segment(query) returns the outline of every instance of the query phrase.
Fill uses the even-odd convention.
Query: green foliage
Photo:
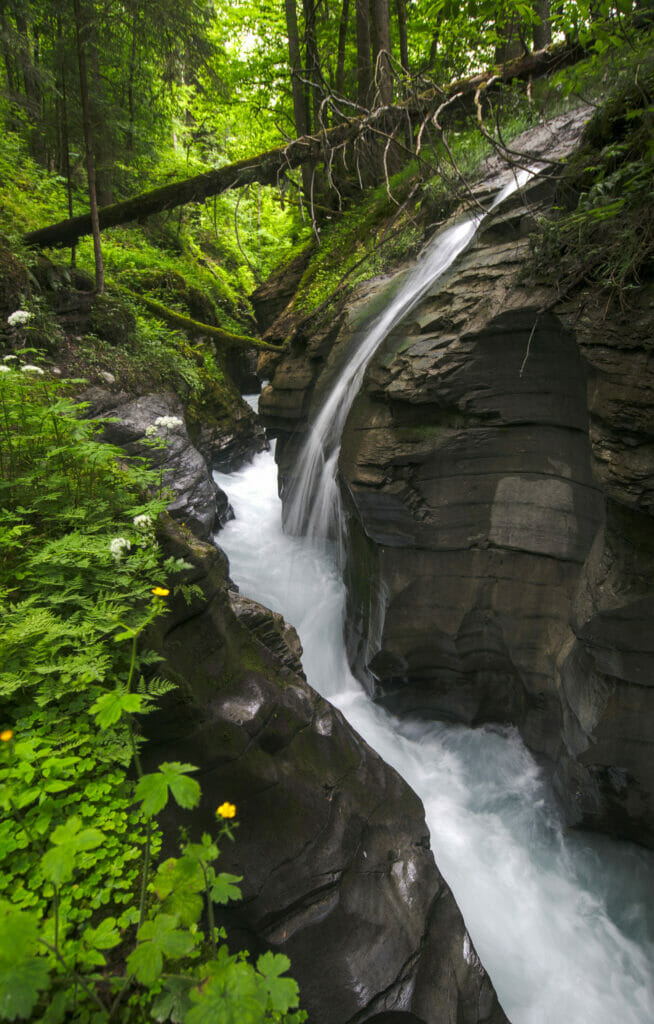
[[[169,761],[145,776],[141,771],[136,716],[147,712],[166,685],[149,679],[157,659],[139,644],[145,628],[166,609],[167,588],[151,585],[182,570],[186,563],[163,559],[154,536],[154,522],[166,498],[145,499],[158,480],[142,463],[126,463],[119,450],[97,439],[97,424],[80,418],[80,409],[68,396],[68,388],[34,371],[22,372],[16,359],[0,375],[0,449],[3,461],[3,558],[0,562],[0,660],[5,667],[0,738],[0,997],[0,1020],[105,1022],[184,1021],[213,1014],[220,984],[228,991],[229,1019],[278,1022],[303,1021],[304,1013],[287,1014],[299,1003],[296,984],[283,976],[288,961],[261,959],[256,968],[242,954],[230,955],[213,917],[213,904],[240,897],[236,876],[215,871],[220,838],[233,839],[233,825],[220,820],[228,805],[218,810],[218,834],[182,844],[180,855],[157,863],[162,838],[154,818],[171,797],[185,810],[197,806],[201,792],[192,765]]]
[[[135,796],[142,804],[143,813],[148,817],[156,815],[165,807],[170,792],[180,807],[189,809],[197,805],[200,795],[200,787],[196,781],[187,777],[187,773],[196,770],[192,765],[173,762],[169,763],[165,762],[161,764],[158,772],[141,776],[137,785]]]
[[[598,109],[585,130],[584,145],[571,161],[559,185],[559,203],[553,219],[543,224],[533,239],[533,255],[528,271],[556,288],[562,296],[586,286],[607,290],[608,302],[615,297],[624,305],[628,300],[628,293],[652,276],[654,263],[654,66],[651,57],[640,66],[637,86],[630,75],[626,76],[610,98]]]

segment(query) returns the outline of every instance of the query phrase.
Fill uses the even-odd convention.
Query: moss
[[[128,348],[133,344],[136,336],[137,321],[133,310],[125,299],[115,294],[107,293],[95,296],[89,318],[89,330],[96,336],[112,345]]]
[[[410,443],[419,443],[437,437],[442,431],[441,425],[430,425],[424,424],[424,425],[401,427],[397,429],[397,436],[400,441]]]
[[[10,314],[23,306],[30,293],[30,285],[28,271],[24,264],[13,253],[7,240],[0,236],[0,316],[4,321]]]
[[[651,144],[654,128],[654,57],[640,69],[638,84],[631,80],[621,84],[592,117],[584,132],[582,147],[569,161],[558,186],[554,218],[541,225],[539,232],[532,237],[532,256],[523,274],[554,287],[562,297],[586,287],[598,288],[607,292],[609,299],[599,304],[608,311],[611,299],[617,298],[623,308],[629,304],[629,293],[654,275],[654,155]]]

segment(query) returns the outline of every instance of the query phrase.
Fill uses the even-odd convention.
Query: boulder
[[[129,456],[146,457],[150,465],[161,470],[161,486],[174,492],[167,509],[173,518],[185,523],[200,539],[207,539],[233,516],[227,497],[213,480],[203,457],[191,443],[186,428],[181,403],[173,394],[152,394],[136,398],[123,394],[111,394],[98,389],[90,389],[82,397],[89,405],[89,414],[108,421],[101,436],[104,440],[122,447]],[[155,425],[160,418],[173,418],[173,426]]]
[[[143,751],[146,770],[167,759],[197,764],[203,802],[191,815],[168,807],[161,817],[167,848],[176,840],[180,824],[189,827],[193,836],[215,829],[215,808],[226,799],[237,805],[236,843],[222,845],[220,868],[241,875],[243,899],[220,915],[233,949],[247,947],[253,955],[267,948],[288,954],[311,1024],[356,1024],[401,1011],[399,1019],[466,1024],[506,1022],[490,982],[478,961],[451,893],[434,865],[421,803],[401,777],[375,754],[332,706],[308,686],[299,670],[297,637],[281,618],[230,590],[227,560],[220,551],[198,541],[169,522],[162,539],[167,553],[182,557],[194,567],[180,578],[203,592],[186,605],[181,597],[172,601],[170,615],[154,624],[146,642],[165,658],[156,669],[179,685],[145,721],[149,739]]]
[[[186,405],[186,422],[190,438],[210,468],[225,472],[231,472],[251,460],[256,453],[267,450],[269,446],[265,431],[251,405],[244,400],[232,381],[226,375],[221,382],[206,383],[200,398],[193,396]],[[255,391],[260,387],[257,380]]]

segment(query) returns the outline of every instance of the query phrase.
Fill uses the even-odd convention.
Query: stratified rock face
[[[551,761],[571,820],[654,844],[654,728],[654,528],[654,288],[642,288],[630,313],[604,316],[606,299],[585,295],[578,302],[557,305],[555,296],[524,284],[521,273],[536,217],[552,202],[548,186],[536,180],[489,219],[473,247],[389,336],[371,363],[344,430],[339,466],[349,521],[348,587],[349,595],[348,640],[352,660],[372,681],[375,697],[395,710],[478,724],[486,720],[517,723],[529,747]],[[335,372],[358,318],[366,315],[366,295],[341,313],[329,359],[308,345],[304,358],[299,348],[282,362],[262,403],[265,416],[279,434],[281,483],[292,474],[295,453],[325,384],[326,372]]]
[[[575,339],[554,314],[541,312],[545,296],[521,288],[519,274],[527,244],[522,225],[528,208],[517,198],[486,231],[450,274],[390,336],[375,359],[345,428],[340,466],[360,528],[354,535],[350,572],[353,606],[361,607],[361,565],[375,563],[383,605],[374,650],[370,649],[368,628],[359,633],[365,640],[357,653],[377,679],[377,695],[397,711],[416,711],[475,724],[487,720],[518,722],[531,745],[555,759],[560,747],[560,713],[555,680],[556,659],[569,631],[570,609],[582,566],[603,517],[604,502],[591,473],[584,370]]]
[[[228,590],[227,562],[221,552],[168,528],[165,549],[193,564],[184,581],[199,584],[204,595],[187,607],[181,599],[173,603],[170,616],[157,622],[148,640],[166,659],[157,669],[179,683],[179,689],[165,698],[163,709],[146,720],[150,739],[143,750],[148,766],[173,759],[198,765],[203,797],[201,807],[190,816],[174,810],[162,820],[167,837],[175,838],[180,824],[192,825],[193,832],[215,831],[215,808],[226,799],[237,804],[239,825],[234,845],[222,844],[220,869],[243,875],[243,901],[224,913],[230,945],[256,953],[265,948],[288,953],[311,1024],[358,1024],[385,1010],[409,1011],[425,1024],[503,1024],[506,1020],[490,983],[476,956],[451,893],[434,865],[421,803],[397,773],[385,764],[349,726],[338,712],[311,689],[298,672],[299,645],[293,630],[274,614]]]
[[[217,528],[233,516],[227,497],[217,486],[211,477],[205,460],[191,443],[186,430],[181,404],[177,398],[170,394],[147,395],[136,399],[107,393],[94,388],[84,396],[91,404],[90,412],[100,418],[110,420],[103,432],[103,439],[124,448],[126,454],[146,457],[151,465],[162,468],[162,486],[172,489],[174,496],[167,508],[171,516],[186,523],[200,539],[208,539]],[[173,426],[156,426],[160,418],[177,420]],[[155,432],[148,438],[148,428]]]

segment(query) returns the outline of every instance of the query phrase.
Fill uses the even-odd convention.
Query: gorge
[[[654,529],[654,17],[651,4],[316,0],[306,2],[10,0],[3,6],[0,118],[0,1020],[58,1024],[646,1024],[654,1020]]]
[[[265,421],[278,435],[284,527],[270,454],[220,484],[231,495],[237,518],[220,536],[235,580],[247,595],[281,612],[299,629],[308,679],[409,782],[424,801],[438,863],[450,883],[510,1021],[521,1022],[648,1020],[651,1015],[651,906],[647,889],[651,854],[565,833],[565,817],[647,841],[651,821],[649,759],[631,752],[648,741],[645,728],[620,748],[620,764],[585,767],[584,749],[601,747],[602,715],[615,724],[609,696],[621,685],[647,704],[647,627],[631,643],[631,663],[642,662],[620,682],[593,675],[564,631],[580,569],[612,516],[591,473],[586,406],[586,377],[570,327],[571,311],[554,314],[542,294],[521,285],[519,269],[528,230],[549,189],[535,178],[513,203],[501,208],[446,280],[447,258],[432,275],[411,270],[382,290],[386,311],[374,291],[349,315],[319,376],[316,350],[284,357],[261,401]],[[344,626],[352,659],[369,691],[399,719],[372,705],[350,670],[339,636]],[[453,263],[476,229],[465,238],[465,225],[441,236]],[[651,590],[636,601],[635,622],[651,621]],[[512,723],[549,769],[540,771],[513,730],[500,723]],[[475,726],[497,721],[492,729],[430,724],[433,718]],[[269,554],[265,568],[254,554],[262,536]],[[338,578],[338,564],[347,574],[348,596]],[[548,787],[553,774],[564,810]],[[337,469],[346,506],[342,517]]]

